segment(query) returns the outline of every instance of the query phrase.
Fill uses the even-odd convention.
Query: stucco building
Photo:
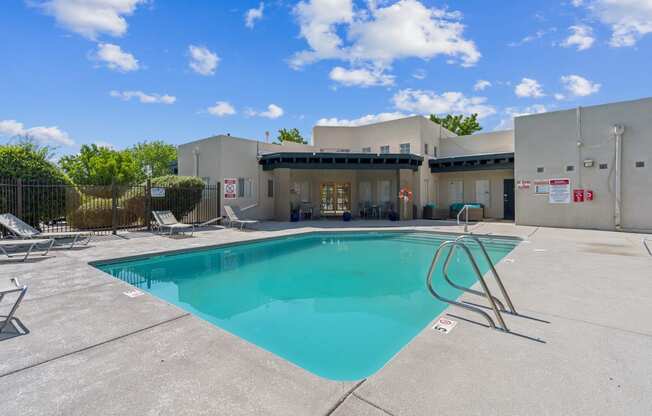
[[[483,205],[483,218],[514,220],[521,224],[565,227],[652,230],[652,217],[640,207],[652,204],[652,180],[648,160],[652,150],[652,98],[515,118],[515,130],[458,136],[423,117],[417,116],[356,127],[314,127],[312,145],[291,143],[273,144],[222,135],[195,141],[179,146],[179,175],[200,175],[207,183],[232,182],[229,193],[223,192],[221,203],[244,209],[244,217],[288,221],[294,211],[313,218],[340,217],[347,211],[354,217],[385,217],[391,212],[399,213],[401,219],[422,218],[425,206],[435,207],[440,214],[455,204],[476,203]],[[410,192],[410,201],[398,199],[401,190]]]

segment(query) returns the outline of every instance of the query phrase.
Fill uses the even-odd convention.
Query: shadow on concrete
[[[0,333],[0,342],[4,341],[25,335],[29,334],[29,330],[18,318],[14,317],[7,327]],[[0,323],[0,328],[4,324],[6,320],[6,316],[0,316],[0,318],[4,318]]]

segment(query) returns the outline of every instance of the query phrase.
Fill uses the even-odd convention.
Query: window
[[[295,182],[292,188],[299,199],[300,202],[310,202],[311,198],[310,197],[310,183],[306,181],[304,182]]]
[[[380,153],[382,154],[386,154],[390,153],[390,149],[389,145],[383,145],[385,146],[380,146]]]
[[[429,155],[429,147],[428,143],[424,143],[424,155]]]
[[[350,149],[340,148],[338,148],[337,151],[339,153],[350,153]]]
[[[363,147],[362,150],[363,153],[371,153],[371,147]]]
[[[387,180],[381,180],[377,182],[378,186],[378,190],[379,200],[380,203],[386,203],[391,202],[392,198],[391,197],[391,181]]]
[[[253,198],[253,182],[251,178],[243,178],[238,178],[237,190],[237,194],[238,198]]]
[[[606,163],[600,163],[599,165],[599,169],[603,170],[608,169],[608,164]]]
[[[238,178],[237,187],[237,197],[239,198],[243,198],[245,194],[245,178]]]
[[[544,167],[537,167],[537,173],[543,173],[544,171]]]
[[[575,170],[573,165],[568,165],[567,167],[566,165],[566,170],[567,172],[571,172]]]
[[[437,146],[433,146],[433,157],[437,158],[438,157],[437,152]]]
[[[274,196],[274,181],[271,179],[270,178],[267,182],[267,194],[268,198],[273,198]]]
[[[635,162],[635,167],[638,168],[644,168],[645,166],[645,162],[643,161],[639,161]]]
[[[404,144],[400,144],[400,153],[403,154],[409,154],[410,152],[410,143],[402,143]]]

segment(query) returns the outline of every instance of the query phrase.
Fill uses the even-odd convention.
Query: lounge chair
[[[225,205],[224,207],[228,220],[230,226],[240,224],[240,230],[243,230],[247,224],[255,224],[259,222],[256,220],[242,220],[238,218],[231,206]]]
[[[72,248],[78,243],[86,245],[90,242],[93,235],[93,232],[41,232],[12,214],[8,213],[0,214],[0,224],[6,228],[10,233],[17,237],[24,239],[72,239],[72,241],[69,248]]]
[[[5,318],[4,322],[0,323],[0,333],[2,333],[7,326],[11,323],[14,318],[14,315],[20,304],[27,290],[27,286],[21,286],[17,278],[0,278],[0,303],[5,295],[13,293],[19,293],[18,297],[14,303],[8,315],[2,317]]]
[[[22,240],[8,239],[0,240],[0,251],[8,257],[14,257],[6,251],[7,248],[20,247],[27,247],[27,250],[22,260],[24,262],[28,257],[36,246],[42,245],[47,247],[44,253],[42,253],[42,256],[46,256],[48,254],[54,243],[54,239],[30,239]]]
[[[191,231],[191,237],[194,233],[195,226],[191,224],[185,224],[179,222],[171,211],[151,211],[157,223],[159,231],[164,232],[166,228],[168,230],[168,235],[172,235],[175,231],[182,232]]]

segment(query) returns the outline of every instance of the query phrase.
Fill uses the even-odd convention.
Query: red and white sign
[[[571,201],[571,192],[570,179],[566,178],[560,179],[550,179],[548,192],[550,204],[569,204]]]
[[[584,202],[585,196],[585,190],[583,189],[574,189],[573,192],[573,202],[578,203]]]
[[[588,201],[593,201],[594,199],[594,191],[590,190],[586,190],[585,193],[585,200]]]
[[[236,199],[237,197],[237,178],[225,178],[223,182],[224,184],[224,199]]]
[[[529,189],[531,186],[531,181],[527,180],[519,180],[518,182],[517,180],[517,185],[518,189]]]
[[[432,328],[437,331],[443,334],[448,334],[457,324],[457,322],[443,317],[440,317]]]

